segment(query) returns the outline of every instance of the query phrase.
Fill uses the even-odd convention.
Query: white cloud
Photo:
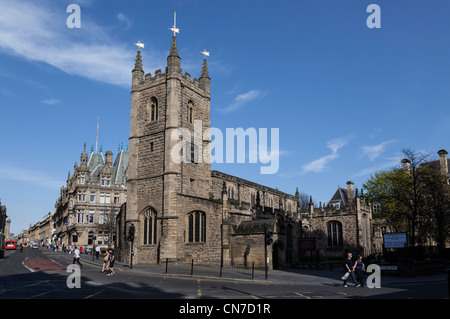
[[[35,171],[18,167],[10,166],[4,164],[0,164],[0,180],[6,180],[22,182],[34,185],[58,189],[65,184],[64,180],[58,180],[51,177],[39,171]]]
[[[385,162],[381,164],[366,168],[360,171],[353,176],[357,177],[360,177],[374,174],[374,173],[388,169],[395,168],[393,167],[398,167],[400,162],[402,158],[400,155],[395,157],[386,158],[386,162]]]
[[[255,99],[261,96],[262,96],[262,92],[260,90],[254,89],[242,94],[240,94],[234,98],[233,102],[226,108],[221,110],[223,112],[230,112],[235,110],[242,106],[242,105]]]
[[[333,152],[328,155],[320,157],[319,159],[312,161],[302,166],[303,172],[321,172],[327,167],[328,163],[335,159],[339,156],[338,153],[339,149],[346,145],[348,143],[348,139],[344,138],[338,138],[331,140],[327,143],[327,147]]]
[[[248,92],[243,94],[238,95],[235,99],[235,101],[240,102],[246,102],[254,99],[260,96],[260,92],[257,90],[252,90]]]
[[[39,1],[39,3],[10,0],[2,0],[0,4],[0,50],[5,53],[21,57],[31,61],[37,61],[45,63],[57,68],[69,74],[83,77],[93,80],[128,88],[131,84],[131,70],[133,66],[135,51],[132,45],[119,44],[114,42],[109,35],[105,33],[106,28],[102,28],[91,21],[83,20],[83,13],[81,17],[81,28],[69,29],[66,24],[66,20],[69,14],[61,11],[59,6],[57,11],[53,1]],[[165,61],[155,57],[148,49],[145,53],[149,61]],[[161,67],[158,65],[153,65],[153,70]]]
[[[123,13],[119,13],[118,15],[117,13],[117,19],[121,22],[125,24],[125,26],[127,29],[131,27],[132,23],[130,19],[124,14]]]
[[[362,149],[362,153],[361,157],[368,156],[371,161],[372,159],[372,161],[383,153],[386,149],[389,144],[396,142],[396,140],[389,140],[376,145],[370,146],[363,146]]]
[[[60,103],[62,101],[60,101],[56,99],[50,98],[52,99],[46,99],[42,100],[43,105],[44,104],[55,105]]]

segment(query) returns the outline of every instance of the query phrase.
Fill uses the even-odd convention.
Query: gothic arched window
[[[363,246],[368,247],[369,245],[370,237],[369,230],[370,232],[369,221],[366,214],[364,214],[363,213],[361,222],[362,228],[362,234]]]
[[[206,213],[198,211],[194,211],[187,215],[187,229],[188,231],[187,242],[192,243],[206,242]]]
[[[193,123],[193,105],[192,101],[190,101],[188,102],[187,115],[187,119],[189,123]]]
[[[327,231],[328,247],[341,247],[343,246],[343,242],[342,225],[340,222],[336,221],[332,221],[327,224]]]
[[[142,230],[142,244],[145,245],[149,245],[156,244],[157,224],[157,215],[156,211],[152,208],[148,208],[141,214]]]
[[[158,119],[158,102],[156,98],[152,96],[148,102],[149,112],[150,121],[157,121]]]

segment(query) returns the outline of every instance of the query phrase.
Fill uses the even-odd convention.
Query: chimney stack
[[[403,168],[407,170],[408,172],[410,169],[410,165],[411,161],[410,160],[405,158],[406,159],[402,159]]]
[[[106,159],[106,161],[105,165],[111,166],[112,165],[113,153],[111,151],[107,151],[105,155]]]
[[[443,150],[439,150],[438,152],[440,160],[440,170],[447,175],[448,175],[448,165],[447,156],[448,152],[447,151],[442,149]]]
[[[350,181],[347,181],[347,192],[348,202],[351,203],[354,199],[354,182]]]

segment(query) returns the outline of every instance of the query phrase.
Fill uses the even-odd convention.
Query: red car
[[[15,250],[16,248],[16,241],[14,240],[7,240],[6,242],[5,249],[8,250]]]

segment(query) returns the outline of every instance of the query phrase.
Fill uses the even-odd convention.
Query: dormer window
[[[112,186],[111,185],[111,177],[102,176],[101,179],[101,186],[108,187]]]
[[[85,184],[85,175],[83,174],[81,174],[80,180],[80,184]]]

